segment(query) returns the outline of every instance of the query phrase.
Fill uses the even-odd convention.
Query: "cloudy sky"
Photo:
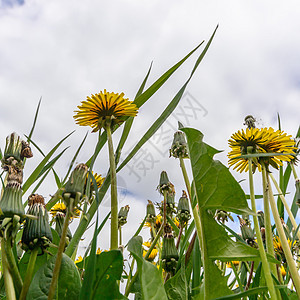
[[[74,110],[86,96],[104,89],[116,92],[124,92],[128,98],[133,99],[152,61],[153,65],[149,81],[149,85],[203,40],[207,42],[218,23],[219,25],[215,38],[208,52],[189,85],[177,109],[158,132],[119,175],[122,205],[130,204],[132,216],[127,228],[127,237],[135,231],[137,224],[143,217],[147,199],[157,202],[161,200],[156,190],[160,172],[165,169],[175,186],[179,198],[183,186],[178,162],[168,158],[168,148],[179,119],[185,126],[192,126],[203,132],[206,142],[218,149],[226,150],[217,157],[226,165],[227,140],[233,132],[243,127],[243,118],[252,113],[259,121],[260,126],[277,126],[277,113],[280,113],[283,129],[291,134],[295,134],[299,126],[300,104],[300,41],[297,31],[300,26],[300,5],[298,1],[215,1],[169,0],[80,1],[0,0],[0,146],[3,150],[6,135],[14,131],[21,135],[29,133],[38,101],[42,97],[41,109],[33,139],[44,152],[48,152],[58,141],[72,131],[77,130],[64,144],[68,149],[55,169],[63,177],[79,143],[90,129],[76,126],[73,119]],[[140,111],[124,152],[129,151],[172,99],[188,77],[202,46],[149,101]],[[84,162],[90,157],[97,139],[97,134],[89,134],[85,147],[78,158],[78,162]],[[95,172],[105,175],[107,169],[107,153],[104,149],[95,166]],[[56,189],[51,178],[39,190],[48,200]],[[42,158],[35,150],[35,158],[27,162],[26,177]],[[107,231],[101,240],[103,248],[108,246]],[[108,201],[103,205],[100,215],[104,216],[108,208]],[[114,137],[116,144],[120,134],[116,133]],[[239,179],[246,177],[233,173]]]

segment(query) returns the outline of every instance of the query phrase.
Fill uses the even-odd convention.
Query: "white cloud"
[[[126,96],[133,98],[153,59],[154,63],[149,80],[150,84],[204,39],[208,40],[216,25],[220,25],[212,45],[187,89],[208,112],[205,117],[201,115],[191,121],[191,125],[202,131],[206,142],[219,149],[227,150],[227,140],[233,132],[242,127],[243,118],[250,113],[262,119],[264,125],[277,127],[277,111],[281,116],[283,128],[292,135],[298,130],[300,109],[299,100],[299,66],[300,41],[294,31],[300,24],[298,15],[299,3],[291,0],[288,4],[278,1],[225,1],[118,1],[51,1],[29,0],[24,5],[11,8],[0,9],[0,104],[1,148],[3,149],[5,137],[14,130],[21,134],[29,132],[38,100],[42,95],[42,104],[36,130],[33,138],[46,153],[62,138],[76,128],[76,132],[64,144],[73,146],[66,153],[56,169],[62,178],[68,164],[88,129],[75,126],[73,119],[73,111],[86,96],[105,88],[117,92],[125,91]],[[147,198],[158,202],[160,195],[155,191],[161,170],[167,170],[170,178],[175,183],[178,196],[184,188],[179,167],[173,160],[161,155],[148,142],[143,149],[152,153],[158,162],[153,170],[149,170],[139,183],[126,166],[119,174],[125,179],[129,190],[146,206]],[[157,117],[187,79],[196,58],[195,53],[161,90],[141,110],[137,118],[125,152],[136,142]],[[77,161],[86,161],[93,151],[97,135],[89,136],[86,144]],[[97,172],[104,174],[107,169],[107,153],[105,149],[95,166]],[[54,193],[54,182],[41,186],[41,192],[47,196]],[[25,175],[33,169],[41,158],[35,151],[35,159],[29,160]],[[226,165],[226,152],[217,156]]]

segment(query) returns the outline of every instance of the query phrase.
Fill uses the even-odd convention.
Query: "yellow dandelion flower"
[[[260,172],[261,170],[261,162],[263,162],[267,165],[272,165],[275,169],[282,165],[282,161],[289,161],[294,158],[292,154],[295,148],[293,138],[280,130],[274,131],[274,128],[246,128],[245,132],[243,129],[233,134],[229,140],[229,145],[232,150],[228,153],[229,163],[229,167],[234,166],[233,168],[240,172],[248,171],[248,158],[238,158],[239,156],[248,154],[247,151],[248,147],[252,147],[253,151],[252,153],[283,153],[284,155],[265,157],[257,159],[253,158],[253,169],[257,167]]]
[[[124,121],[124,117],[137,115],[137,106],[131,101],[124,97],[124,93],[119,94],[117,93],[111,93],[104,90],[104,92],[100,91],[100,93],[94,95],[88,96],[86,101],[82,101],[80,106],[77,106],[79,110],[75,111],[74,119],[78,125],[83,126],[89,126],[93,128],[93,133],[104,127],[106,120],[111,120],[111,126],[113,126]]]
[[[75,264],[76,264],[82,261],[83,260],[82,256],[80,256],[75,260]]]
[[[101,254],[102,251],[99,247],[96,252],[97,255]]]
[[[147,259],[147,260],[152,261],[154,260],[158,253],[158,250],[156,249],[156,245],[152,250],[150,254]],[[143,251],[143,256],[144,258],[146,254],[151,245],[151,243],[149,242],[144,242],[143,244],[147,249],[144,248]]]
[[[54,218],[59,214],[65,216],[67,211],[66,205],[63,203],[57,203],[51,208],[50,213],[52,216],[52,218]],[[74,212],[72,217],[70,218],[78,218],[80,215],[80,211],[78,209],[74,209]]]
[[[173,220],[174,222],[174,224],[177,225],[175,226],[179,228],[180,227],[180,223],[177,217]]]
[[[287,273],[286,272],[285,267],[284,269],[283,265],[281,265],[280,270],[283,277],[286,276]]]
[[[105,179],[106,178],[102,177],[99,173],[99,175],[96,173],[92,172],[97,184],[97,188],[99,189],[103,183]],[[91,186],[90,190],[93,191],[94,191],[94,189],[92,179],[90,179]],[[88,175],[87,173],[86,181],[85,185],[87,182],[89,173]]]
[[[232,268],[232,263],[234,266],[238,266],[239,265],[239,261],[233,261],[229,262],[226,262],[226,267],[228,268]]]

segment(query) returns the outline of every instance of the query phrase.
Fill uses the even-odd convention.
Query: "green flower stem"
[[[36,260],[39,248],[37,247],[35,247],[31,252],[30,258],[29,261],[27,268],[25,279],[24,281],[22,290],[20,295],[19,300],[25,300],[32,278],[34,270]]]
[[[294,163],[290,163],[291,168],[294,176],[295,180],[299,179],[299,178],[296,171]]]
[[[269,205],[268,192],[269,187],[267,181],[267,172],[266,168],[264,164],[262,164],[262,172],[263,192],[264,213],[265,237],[267,253],[273,257],[275,258],[275,255],[273,241],[273,236],[271,220],[270,207]],[[276,266],[274,263],[270,263],[270,267],[271,271],[276,278],[277,278],[277,271]]]
[[[199,215],[197,207],[197,205],[193,206],[191,194],[191,188],[185,165],[184,161],[182,157],[179,157],[180,163],[180,165],[184,179],[190,201],[190,202],[192,209],[193,216],[197,233],[200,246],[200,250],[202,248],[201,244],[202,238],[201,239],[202,233],[202,229]]]
[[[165,189],[163,192],[164,199],[163,202],[163,221],[164,227],[167,223],[167,219],[166,208],[167,195],[167,191]]]
[[[107,139],[108,143],[109,155],[110,166],[111,188],[111,230],[110,237],[111,235],[110,246],[110,250],[114,250],[118,249],[118,207],[117,190],[116,169],[114,152],[113,147],[112,136],[110,124],[109,122],[106,126]]]
[[[151,229],[153,234],[154,240],[156,238],[157,234],[155,229],[153,223],[151,223]],[[157,243],[157,247],[159,251],[160,255],[162,251],[160,243]]]
[[[277,182],[272,173],[269,174],[269,175],[279,195],[282,202],[283,203],[286,210],[288,214],[291,221],[292,225],[294,228],[294,230],[296,230],[298,226],[292,213],[289,207],[281,190]],[[300,233],[298,229],[297,234],[299,241],[300,239]]]
[[[122,226],[120,226],[118,230],[119,232],[119,244],[121,247],[122,243]]]
[[[1,243],[2,265],[4,281],[5,286],[6,298],[8,300],[16,300],[15,288],[14,287],[13,279],[9,270],[8,264],[6,256],[4,241],[5,240],[1,239]]]
[[[12,251],[12,242],[11,238],[9,238],[6,240],[4,239],[5,254],[8,267],[9,267],[10,273],[13,279],[15,287],[16,287],[16,293],[19,294],[20,294],[23,286],[23,282],[17,265],[14,255]]]
[[[298,295],[300,295],[300,277],[297,270],[296,264],[293,258],[293,256],[290,250],[290,247],[285,234],[277,208],[275,200],[273,194],[271,186],[269,180],[269,176],[266,178],[268,179],[269,187],[269,198],[272,211],[274,219],[283,250],[287,261],[292,279],[296,290]]]
[[[70,217],[73,210],[73,205],[74,199],[70,197],[70,204],[67,210],[66,216],[64,222],[59,245],[57,253],[56,258],[55,266],[54,266],[52,279],[48,295],[48,300],[52,300],[54,296],[56,291],[59,274],[60,269],[61,265],[62,257],[65,246],[66,237],[67,235],[67,231],[69,224]]]
[[[277,295],[272,278],[271,273],[268,262],[262,239],[260,232],[259,224],[257,215],[253,215],[254,228],[256,233],[258,248],[260,255],[261,259],[267,286],[269,290],[271,298],[272,299],[276,300],[277,298],[278,300]],[[256,212],[255,194],[254,191],[253,175],[252,170],[252,161],[250,158],[248,161],[249,168],[248,173],[249,171],[249,179],[250,197],[251,201],[252,211]]]
[[[244,289],[242,283],[240,279],[237,271],[235,266],[232,261],[230,261],[231,267],[235,275],[235,277],[238,283],[239,287],[242,293],[243,291],[244,293]],[[226,267],[226,264],[225,265]]]

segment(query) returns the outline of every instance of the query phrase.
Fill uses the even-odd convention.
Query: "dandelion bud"
[[[23,248],[28,249],[33,249],[36,247],[40,247],[43,249],[47,248],[52,240],[52,236],[51,229],[49,224],[48,213],[46,209],[43,196],[36,194],[32,194],[28,200],[28,205],[29,207],[27,213],[38,218],[36,219],[26,218],[22,236],[22,244]]]
[[[147,208],[146,213],[146,221],[150,223],[154,223],[156,219],[156,214],[154,205],[152,201],[148,200]]]
[[[4,152],[4,156],[2,160],[2,166],[5,171],[7,171],[8,166],[15,166],[22,167],[21,150],[22,152],[22,141],[20,137],[15,133],[10,134],[12,135],[6,137],[6,143]]]
[[[79,193],[81,197],[84,192],[84,188],[86,180],[86,176],[88,171],[88,168],[84,163],[77,165],[71,174],[69,179],[65,186],[65,188],[64,195],[69,194],[71,198],[76,199],[76,194]],[[67,206],[69,206],[69,199],[68,197],[64,197],[64,201],[65,201]],[[75,206],[79,203],[73,203],[74,207]]]
[[[170,194],[175,193],[174,186],[169,180],[168,177],[167,173],[164,171],[162,171],[160,176],[160,180],[159,184],[157,188],[162,195],[163,195],[165,191]]]
[[[8,182],[4,190],[2,197],[0,201],[0,206],[1,212],[4,218],[7,217],[12,217],[15,215],[21,216],[22,217],[25,213],[24,208],[22,202],[22,191],[20,183],[19,183],[15,181],[11,181],[13,182]]]
[[[65,214],[61,212],[57,212],[55,216],[55,230],[58,234],[60,238],[61,236],[63,227],[65,219]],[[67,230],[66,241],[66,245],[68,245],[72,238],[72,234],[68,226]]]
[[[119,228],[127,223],[127,219],[128,213],[130,208],[129,205],[124,206],[126,207],[121,207],[121,208],[118,214],[118,226]]]
[[[260,228],[264,228],[265,227],[264,220],[264,212],[262,211],[257,211],[258,216],[258,220]]]
[[[173,141],[170,151],[169,149],[170,155],[176,158],[182,157],[180,158],[188,158],[188,153],[187,144],[185,138],[184,133],[180,131],[176,131],[178,132],[175,132]]]
[[[254,233],[251,227],[247,225],[247,224],[245,220],[239,217],[238,217],[240,222],[241,234],[242,232],[242,237],[245,241],[247,240],[254,241]]]
[[[189,205],[189,201],[187,197],[187,195],[185,191],[183,191],[182,196],[179,200],[177,208],[177,217],[181,225],[182,225],[186,224],[191,217]]]
[[[177,248],[176,250],[175,242],[174,238],[172,234],[167,233],[163,238],[163,242],[162,255],[161,259],[162,259],[163,268],[164,268],[166,272],[170,272],[173,275],[175,273],[178,259],[179,258]]]
[[[223,223],[228,222],[228,218],[229,218],[233,221],[234,221],[230,213],[223,210],[217,210],[216,213],[216,218],[218,221]]]
[[[174,193],[170,194],[168,192],[166,199],[166,212],[169,217],[171,217],[174,212],[176,212],[175,207],[175,195]]]

